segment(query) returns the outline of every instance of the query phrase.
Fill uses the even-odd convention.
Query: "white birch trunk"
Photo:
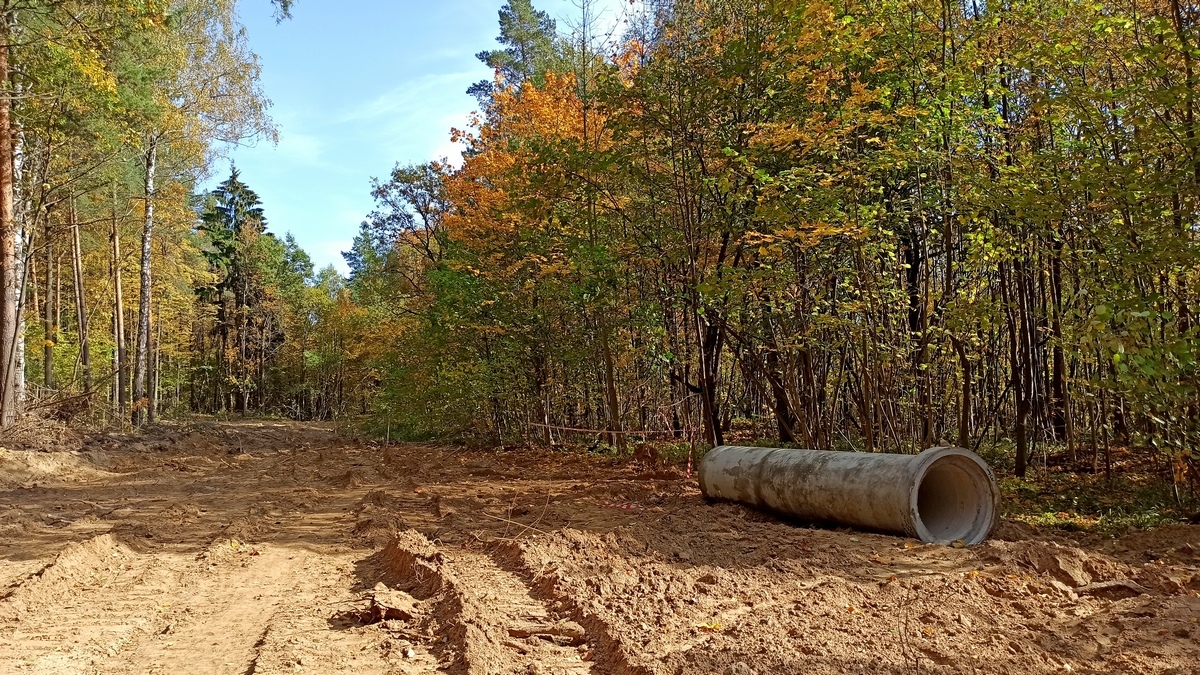
[[[149,404],[146,387],[149,358],[151,311],[152,273],[152,249],[154,222],[154,194],[155,188],[154,177],[157,159],[157,138],[151,136],[146,156],[145,175],[145,202],[140,272],[141,288],[139,298],[139,311],[135,344],[133,391],[133,424],[138,427],[145,423]]]

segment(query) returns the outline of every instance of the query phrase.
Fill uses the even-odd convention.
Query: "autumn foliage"
[[[558,39],[521,81],[497,80],[472,130],[454,133],[468,147],[461,169],[437,168],[442,210],[410,225],[406,235],[375,236],[410,204],[387,203],[359,237],[388,263],[357,271],[350,287],[379,284],[398,268],[420,281],[393,303],[405,313],[395,352],[407,356],[385,374],[386,417],[415,434],[549,442],[589,437],[619,446],[627,436],[720,443],[733,434],[820,448],[913,451],[943,442],[988,450],[1020,475],[1035,457],[1055,456],[1100,471],[1120,446],[1163,459],[1164,478],[1183,487],[1193,481],[1200,403],[1197,366],[1199,142],[1195,132],[1195,11],[1174,2],[1058,2],[978,3],[821,1],[680,1],[634,15],[623,44],[599,46],[580,32]],[[437,228],[437,256],[417,255],[404,236]]]

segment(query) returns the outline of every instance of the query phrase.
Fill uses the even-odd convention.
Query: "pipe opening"
[[[922,477],[917,494],[917,517],[935,542],[946,543],[961,540],[968,544],[976,544],[985,540],[991,528],[995,516],[991,484],[985,472],[969,458],[959,455],[947,455],[934,461]]]

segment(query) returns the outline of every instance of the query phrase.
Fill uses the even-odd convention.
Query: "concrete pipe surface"
[[[703,494],[710,499],[737,502],[811,522],[825,522],[914,537],[928,543],[948,544],[959,540],[969,545],[985,542],[996,522],[1000,494],[992,472],[979,456],[963,448],[937,447],[912,455],[722,446],[709,451],[699,463],[698,477]]]

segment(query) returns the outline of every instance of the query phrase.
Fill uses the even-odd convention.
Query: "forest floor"
[[[657,473],[592,455],[528,451],[487,451],[352,441],[321,425],[263,421],[205,422],[160,426],[142,436],[105,435],[77,440],[78,450],[0,451],[0,673],[230,673],[572,673],[764,675],[770,673],[1199,673],[1200,664],[1200,527],[1179,525],[1112,538],[1070,540],[1006,522],[988,544],[960,550],[867,533],[810,529],[730,504],[706,504],[694,481],[673,470]]]

